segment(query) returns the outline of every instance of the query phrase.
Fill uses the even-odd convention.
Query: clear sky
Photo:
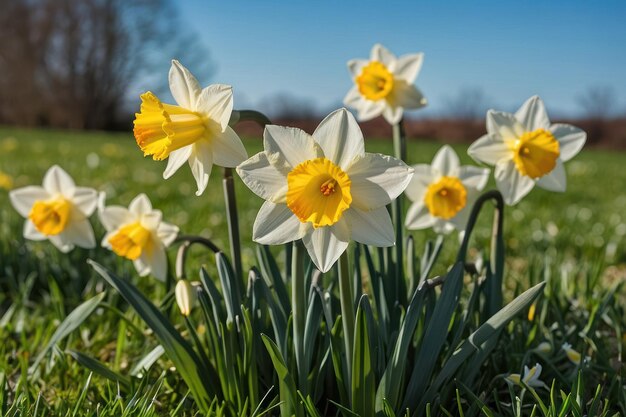
[[[493,108],[512,111],[531,95],[540,94],[551,113],[574,115],[582,111],[576,98],[589,87],[600,86],[614,89],[620,113],[626,113],[626,0],[467,1],[321,0],[264,1],[260,0],[187,0],[179,2],[183,20],[197,32],[210,50],[217,69],[211,81],[234,85],[236,108],[253,107],[277,93],[287,93],[299,98],[312,100],[319,109],[330,109],[338,107],[352,83],[345,64],[351,58],[367,58],[373,44],[380,42],[397,55],[420,51],[425,53],[425,62],[416,84],[429,100],[430,112],[442,111],[447,101],[464,88],[478,88],[484,92]]]

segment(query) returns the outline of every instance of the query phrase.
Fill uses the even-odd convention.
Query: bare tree
[[[262,99],[259,107],[263,109],[266,114],[273,118],[278,119],[303,120],[316,118],[318,112],[316,110],[314,105],[311,100],[294,96],[288,93],[282,92]]]
[[[488,106],[486,96],[481,88],[477,87],[465,87],[458,91],[456,95],[447,99],[446,104],[447,112],[449,116],[462,120],[474,120],[483,118]]]
[[[596,120],[604,120],[609,118],[616,113],[617,105],[617,99],[614,88],[607,86],[592,86],[589,87],[577,97],[577,101],[584,113],[584,117]]]

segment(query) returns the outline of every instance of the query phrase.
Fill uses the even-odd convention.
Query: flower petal
[[[171,177],[189,158],[193,150],[193,145],[189,145],[184,147],[177,150],[171,152],[168,158],[167,165],[165,170],[163,174],[163,178],[167,179]]]
[[[129,205],[129,210],[137,219],[146,214],[149,214],[152,210],[152,205],[149,199],[146,194],[142,193],[134,198]]]
[[[152,243],[156,246],[150,251],[141,255],[142,261],[146,264],[153,276],[159,280],[164,282],[167,277],[167,258],[166,253],[160,241],[156,241]]]
[[[95,189],[84,187],[76,187],[72,201],[72,202],[84,215],[88,217],[92,215],[97,208],[98,200],[98,193]]]
[[[586,141],[587,137],[586,132],[574,126],[567,124],[553,124],[549,129],[558,141],[560,148],[560,158],[564,161],[568,161],[580,152]]]
[[[72,178],[61,168],[57,165],[53,165],[46,173],[43,180],[43,187],[50,195],[60,194],[67,198],[71,199],[74,194],[76,186]]]
[[[362,71],[363,67],[367,66],[369,63],[369,61],[364,59],[354,59],[349,61],[348,60],[347,66],[349,71],[353,78],[354,78],[360,75]]]
[[[401,79],[405,80],[409,84],[413,84],[418,75],[423,63],[424,53],[416,53],[414,54],[410,54],[404,55],[398,58],[395,70],[394,71],[394,76]]]
[[[351,208],[344,213],[350,225],[351,233],[351,238],[357,242],[378,247],[386,247],[393,246],[395,242],[394,228],[388,211],[386,207],[380,207],[380,208],[368,211],[363,211],[356,208]]]
[[[494,165],[500,161],[510,160],[513,156],[512,149],[503,141],[499,135],[493,134],[486,134],[471,144],[468,149],[468,153],[474,160],[488,164]]]
[[[232,87],[228,85],[219,84],[215,84],[207,87],[202,90],[196,101],[194,111],[198,112],[216,122],[220,125],[222,133],[227,128],[233,109],[233,94]]]
[[[566,173],[563,162],[559,159],[557,159],[555,168],[549,173],[542,177],[537,180],[537,186],[550,191],[558,192],[562,192],[566,191],[567,181],[566,177]]]
[[[287,186],[286,176],[270,164],[265,152],[260,152],[242,163],[236,169],[243,182],[256,194],[265,200],[277,203],[284,203],[286,198]]]
[[[432,227],[435,232],[439,234],[449,234],[454,231],[455,227],[450,221],[439,218],[434,218],[434,221]]]
[[[132,221],[137,217],[126,208],[121,206],[109,206],[99,211],[99,219],[107,231],[108,232],[112,232],[119,228],[119,227]]]
[[[511,160],[509,161],[502,161],[496,164],[495,171],[495,178],[498,190],[502,193],[505,203],[509,205],[514,205],[530,192],[534,185],[534,181],[530,177],[521,175],[517,169],[514,162]]]
[[[235,131],[227,125],[223,133],[222,133],[211,138],[210,142],[212,149],[214,163],[219,166],[232,168],[235,167],[248,158],[246,150],[241,140]]]
[[[405,190],[406,195],[412,202],[422,201],[429,185],[435,180],[435,176],[433,174],[431,166],[426,164],[418,164],[411,167],[414,169],[413,175]]]
[[[491,110],[487,111],[486,124],[488,134],[498,136],[505,141],[517,140],[525,131],[524,126],[518,121],[514,115],[509,113]]]
[[[326,158],[330,160],[344,170],[353,162],[355,158],[363,156],[365,152],[363,136],[360,128],[353,115],[347,109],[343,108],[333,112],[324,119],[318,126],[312,136],[322,149]]]
[[[352,205],[362,210],[372,210],[386,205],[399,196],[405,189],[411,180],[413,169],[400,160],[389,156],[371,153],[365,153],[363,157],[357,159],[346,171],[351,182]]]
[[[35,241],[42,241],[47,239],[48,237],[37,230],[35,226],[31,220],[27,219],[24,224],[23,233],[24,238]]]
[[[427,105],[427,101],[420,90],[412,84],[407,84],[403,81],[394,86],[393,94],[390,100],[394,105],[407,109],[416,109],[421,108]]]
[[[438,173],[443,176],[458,176],[458,171],[460,167],[460,162],[458,157],[454,150],[448,145],[444,145],[436,154],[433,159],[431,167]]]
[[[285,175],[286,175],[296,166],[302,162],[324,156],[322,149],[315,141],[312,136],[297,128],[292,128],[273,125],[266,125],[264,132],[264,148],[269,161],[273,166]]]
[[[193,144],[193,150],[189,158],[189,163],[193,175],[196,181],[198,189],[195,196],[199,196],[203,193],[207,186],[213,163],[211,150],[208,143],[200,141]]]
[[[72,220],[61,234],[64,241],[86,249],[95,248],[96,244],[94,233],[91,225],[88,219],[84,218],[79,220]]]
[[[375,44],[371,50],[370,59],[372,61],[377,61],[382,63],[386,66],[388,70],[393,71],[397,60],[396,56],[392,53],[386,48],[380,44]]]
[[[307,226],[298,219],[285,204],[276,204],[269,202],[265,202],[260,209],[255,220],[253,227],[253,240],[258,243],[265,244],[281,244],[293,241],[302,238],[306,232]]]
[[[326,226],[313,229],[302,238],[302,240],[313,262],[321,272],[325,272],[329,271],[336,261],[347,248],[349,243],[350,232],[344,218],[332,226]]]
[[[550,123],[544,104],[540,97],[536,96],[533,96],[526,101],[515,114],[515,118],[521,123],[525,130],[531,132],[540,128],[549,129]]]
[[[470,187],[475,189],[479,191],[483,189],[486,185],[489,178],[490,170],[487,168],[482,168],[474,166],[463,166],[459,168],[458,177],[462,182],[465,187]]]
[[[155,231],[157,230],[162,219],[162,212],[159,210],[152,210],[151,212],[143,214],[140,220],[143,227],[151,231]]]
[[[409,207],[407,212],[405,222],[405,226],[407,229],[414,230],[424,229],[432,227],[435,221],[435,219],[430,213],[428,209],[425,205],[423,201],[417,201]]]
[[[139,276],[142,277],[147,276],[150,272],[150,268],[146,262],[141,257],[133,261],[134,266],[137,271]]]
[[[168,247],[174,242],[177,237],[179,232],[179,228],[175,225],[165,222],[161,222],[158,227],[157,232],[157,236],[162,243],[164,247]]]
[[[16,189],[9,192],[9,198],[16,211],[23,217],[28,217],[33,206],[36,201],[49,199],[51,197],[47,191],[43,187],[37,186],[29,186],[17,189]]]
[[[171,93],[178,105],[186,109],[194,110],[196,98],[200,95],[201,89],[197,80],[188,69],[183,66],[178,60],[172,60],[172,64],[169,73],[169,82]]]
[[[67,240],[67,236],[62,233],[58,235],[49,236],[49,240],[57,249],[63,253],[67,253],[74,249],[75,245]]]
[[[389,124],[394,125],[400,122],[403,116],[403,111],[404,111],[403,107],[399,106],[390,106],[388,105],[384,107],[382,115],[386,120]]]

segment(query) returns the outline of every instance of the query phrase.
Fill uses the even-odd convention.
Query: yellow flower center
[[[119,231],[108,239],[113,251],[118,255],[134,261],[139,258],[144,251],[149,251],[152,245],[151,232],[142,226],[138,221],[134,223],[128,224],[119,229]]]
[[[351,206],[352,198],[350,191],[351,183],[349,176],[342,169],[326,158],[318,158],[303,162],[294,168],[287,176],[288,190],[286,195],[287,205],[296,216],[303,222],[311,222],[314,227],[329,226],[335,224],[341,217],[343,212]]]
[[[58,198],[46,201],[35,201],[28,216],[35,226],[38,231],[47,236],[57,235],[64,230],[68,222],[71,210],[71,204],[65,198]]]
[[[452,218],[465,207],[467,199],[467,192],[461,181],[455,177],[443,176],[436,182],[430,185],[426,192],[424,200],[425,204],[429,211],[434,217],[438,217],[446,220]]]
[[[199,114],[175,105],[164,104],[151,91],[141,95],[141,102],[140,113],[135,113],[134,128],[134,135],[138,145],[144,153],[144,156],[152,155],[154,160],[162,160],[167,158],[171,152],[194,143],[203,137],[206,129],[205,122]]]
[[[392,73],[387,69],[385,65],[377,61],[372,61],[362,69],[361,73],[356,79],[356,81],[360,94],[367,99],[374,101],[386,98],[389,95],[393,88],[394,80]]]
[[[526,132],[517,140],[513,146],[514,155],[513,160],[518,170],[521,174],[535,179],[543,176],[550,172],[555,168],[557,159],[560,154],[559,147],[559,143],[550,131],[543,129],[538,129],[531,132]]]

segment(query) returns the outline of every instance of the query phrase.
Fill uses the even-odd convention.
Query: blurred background
[[[484,114],[489,107],[512,112],[533,93],[543,96],[552,119],[571,122],[588,131],[590,145],[626,149],[626,25],[626,3],[621,1],[481,2],[389,1],[384,3],[364,1],[225,2],[206,0],[3,0],[0,24],[0,125],[47,128],[131,131],[134,112],[138,110],[140,93],[149,89],[170,101],[166,76],[171,58],[179,59],[204,85],[217,82],[234,85],[236,108],[255,108],[282,122],[313,130],[321,117],[339,106],[352,83],[345,64],[351,58],[368,58],[371,46],[378,41],[398,55],[420,51],[425,53],[425,63],[416,83],[430,101],[426,109],[407,114],[408,136],[453,142],[472,141],[484,132]],[[362,125],[367,136],[388,137],[391,130],[381,118]]]

